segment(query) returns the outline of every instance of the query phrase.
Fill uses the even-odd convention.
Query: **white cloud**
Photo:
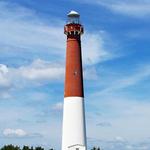
[[[64,67],[60,64],[55,63],[51,62],[49,62],[39,59],[35,60],[30,64],[30,65],[18,67],[18,68],[7,67],[7,66],[3,64],[0,65],[8,71],[4,73],[6,74],[0,72],[0,75],[2,75],[4,74],[3,78],[0,78],[1,80],[1,87],[2,85],[4,86],[12,84],[13,86],[15,83],[16,82],[23,82],[25,80],[34,81],[38,83],[38,82],[47,81],[58,80],[62,79],[62,76],[64,76]],[[1,67],[0,69],[2,70]]]
[[[38,133],[28,133],[24,130],[22,129],[17,129],[7,128],[3,130],[3,136],[6,138],[41,138],[42,136],[42,134]]]
[[[111,0],[96,0],[94,1],[86,0],[81,1],[84,3],[96,4],[96,5],[98,4],[99,5],[107,8],[114,12],[125,15],[138,18],[143,18],[149,16],[150,16],[150,1],[148,0],[123,0],[125,1],[119,0],[115,0],[117,1]]]
[[[10,83],[7,77],[6,76],[7,72],[8,74],[8,70],[7,66],[6,66],[2,64],[0,64],[0,88],[4,87],[2,88],[6,87],[6,88],[10,86]]]
[[[8,73],[8,69],[6,65],[0,64],[0,96],[1,98],[0,99],[7,99],[11,97],[8,91],[9,91],[12,85],[11,86],[11,82],[7,75]]]
[[[150,15],[150,2],[146,3],[142,2],[138,3],[136,1],[132,3],[128,2],[130,3],[126,3],[122,2],[118,4],[107,5],[108,7],[109,8],[114,11],[119,13],[122,14],[135,17],[140,18],[145,17]]]
[[[64,69],[64,65],[61,64],[63,63],[58,63],[45,61],[40,59],[36,59],[30,64],[25,66],[15,67],[10,67],[3,64],[0,64],[0,100],[4,99],[8,99],[12,98],[12,92],[14,92],[14,91],[28,87],[39,86],[44,85],[50,82],[63,82],[64,80],[64,74],[65,70]]]
[[[4,129],[3,134],[5,137],[24,137],[28,134],[22,129],[14,129],[6,128],[8,129]]]
[[[34,61],[33,62],[32,64],[28,66],[20,67],[18,71],[23,78],[30,80],[34,80],[38,81],[43,80],[52,80],[61,79],[64,75],[64,67],[60,64],[58,64],[47,62],[39,59]]]
[[[100,32],[96,33],[85,33],[85,36],[83,36],[83,45],[82,43],[83,51],[83,61],[84,63],[89,65],[98,63],[99,62],[100,62],[112,59],[116,57],[118,57],[118,55],[116,55],[111,51],[109,51],[109,50],[105,48],[106,42],[107,41],[108,43],[108,40],[110,44],[111,42],[108,37],[106,41],[105,37],[106,36],[109,36],[103,31]]]
[[[39,86],[45,84],[46,84],[49,82],[60,82],[62,81],[63,83],[62,77],[64,77],[64,66],[61,66],[63,65],[58,63],[48,62],[40,59],[36,59],[38,60],[33,61],[30,65],[18,67],[18,68],[9,67],[3,64],[0,64],[0,100],[3,99],[7,99],[11,98],[11,96],[10,92],[15,89],[17,90],[20,88],[24,88],[30,86]]]

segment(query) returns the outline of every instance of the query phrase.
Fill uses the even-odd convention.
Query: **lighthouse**
[[[66,52],[66,64],[65,81],[64,96],[63,117],[62,139],[62,150],[86,150],[86,134],[85,119],[84,98],[83,77],[82,61],[81,44],[81,36],[83,33],[83,27],[80,23],[80,14],[75,11],[71,11],[67,16],[67,23],[64,28],[64,33],[67,37]]]

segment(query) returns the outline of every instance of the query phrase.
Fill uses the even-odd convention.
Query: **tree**
[[[97,150],[96,147],[94,147],[90,150]]]
[[[1,148],[1,150],[20,150],[20,147],[19,146],[15,146],[11,144],[10,145],[6,145]]]
[[[34,148],[36,149],[34,150],[43,150],[45,149],[39,146]]]
[[[31,146],[30,150],[34,150],[33,146]]]
[[[101,150],[99,146],[97,149],[97,150]]]
[[[100,147],[95,147],[95,146],[90,150],[101,150]]]
[[[25,144],[22,149],[23,150],[30,150],[29,146],[25,146]]]

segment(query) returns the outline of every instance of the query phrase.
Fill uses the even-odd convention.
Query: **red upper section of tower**
[[[80,37],[82,33],[83,35],[83,27],[80,23],[79,25],[79,14],[75,12],[76,13],[69,13],[68,15],[69,19],[69,23],[66,24],[64,28],[64,32],[67,36],[67,40],[66,57],[66,68],[65,83],[65,87],[64,96],[67,97],[73,96],[84,97],[83,84],[83,76],[82,63],[81,44]]]

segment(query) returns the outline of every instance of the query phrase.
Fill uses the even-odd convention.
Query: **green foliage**
[[[101,150],[100,147],[94,147],[90,150]]]
[[[30,150],[29,146],[23,146],[22,150]]]
[[[40,147],[35,147],[35,150],[44,150],[44,148]]]
[[[3,146],[0,150],[21,150],[20,147],[12,145],[7,145]]]
[[[32,147],[34,146],[28,147],[30,146],[26,146],[24,145],[22,149],[20,147],[12,145],[6,145],[1,148],[0,149],[1,150],[43,150],[45,149],[39,146],[34,148]],[[52,150],[54,149],[49,149]]]

